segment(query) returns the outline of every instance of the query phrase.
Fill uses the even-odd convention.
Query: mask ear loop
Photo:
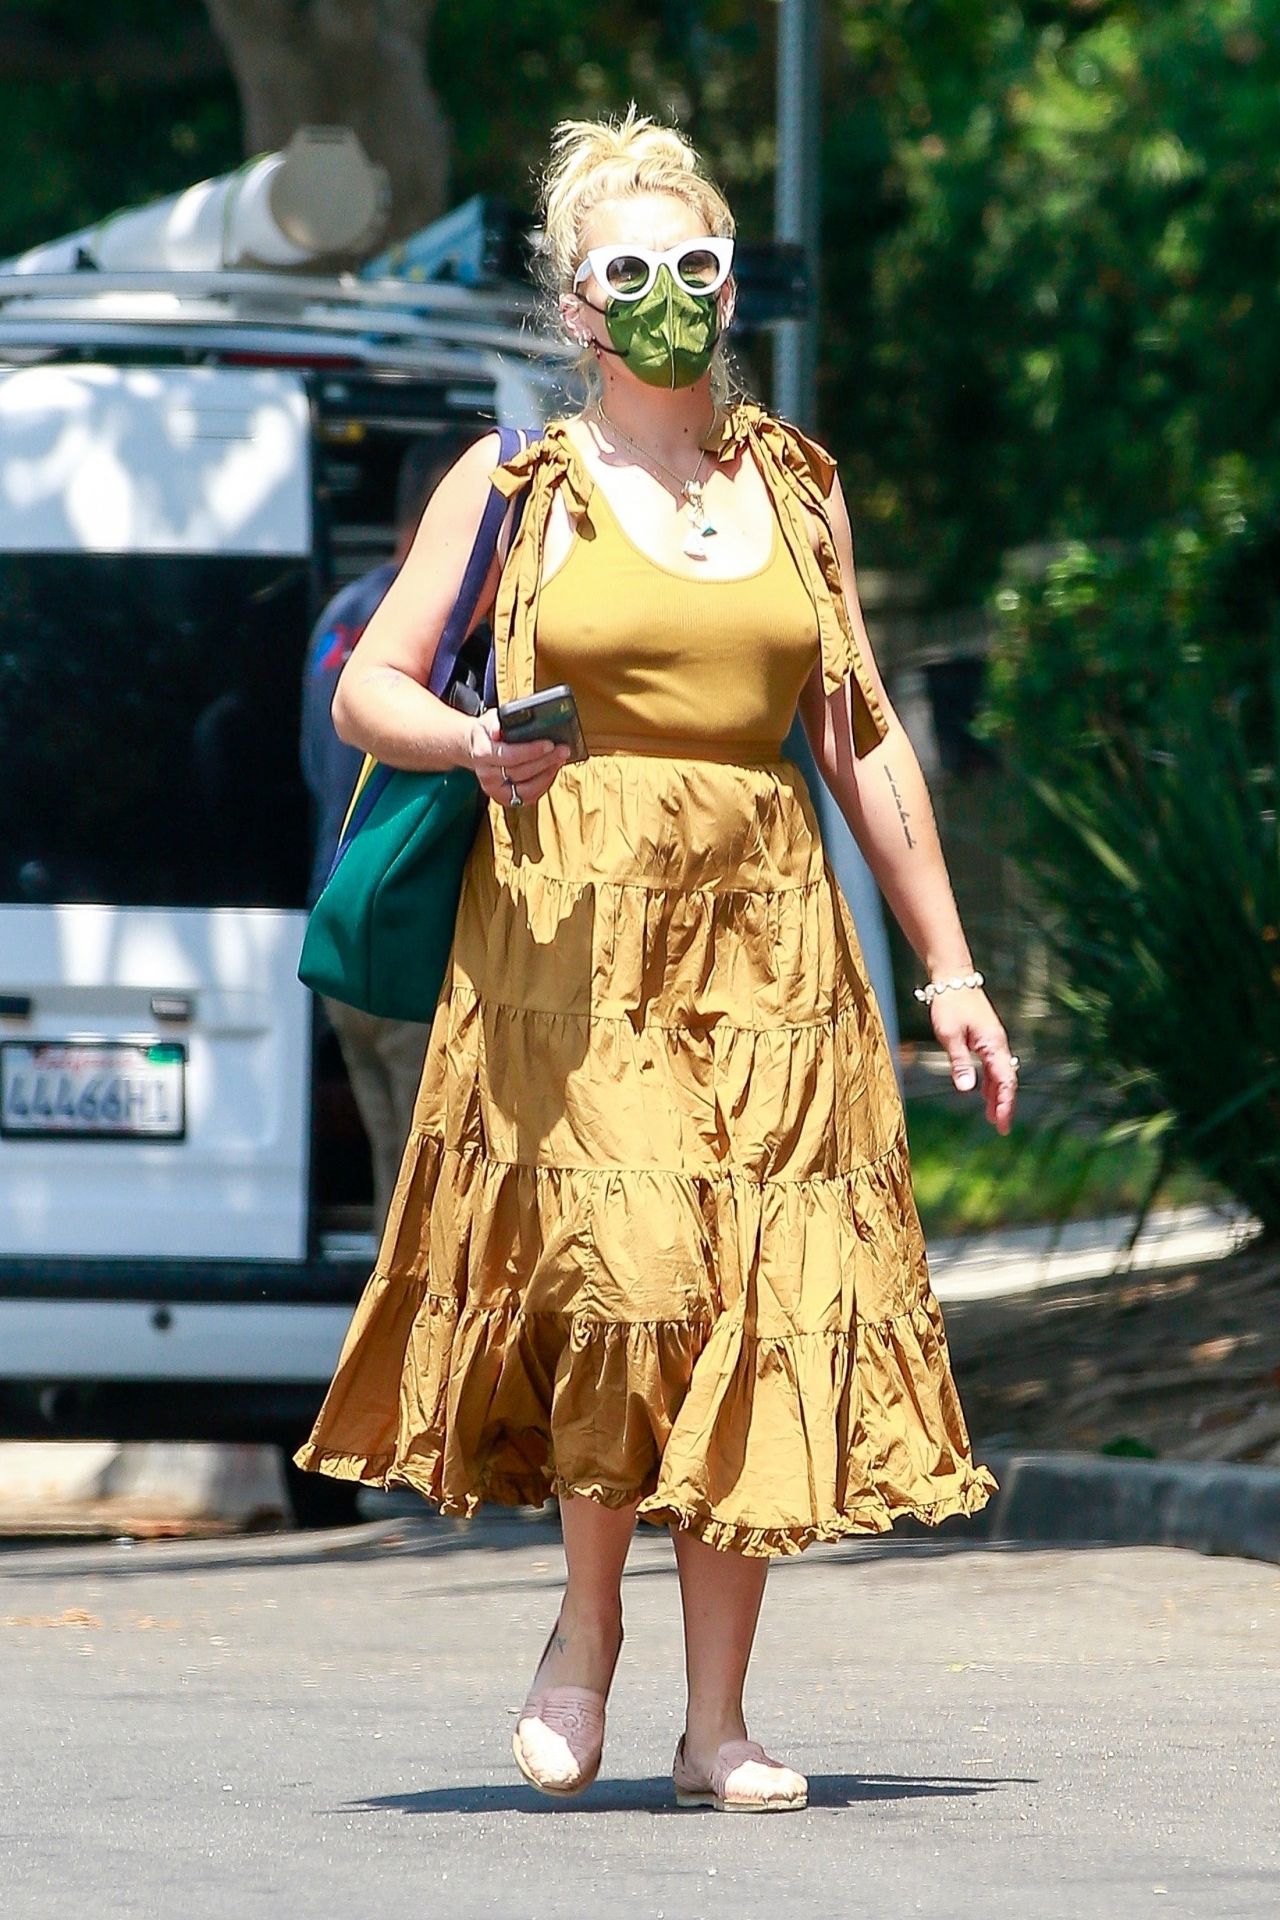
[[[616,357],[626,357],[625,353],[603,344],[594,335],[588,334],[584,336],[574,336],[582,346],[587,347],[598,354],[606,354]],[[587,299],[584,294],[575,295],[582,305],[600,314],[602,318],[607,318],[606,310]]]
[[[583,268],[590,270],[590,262],[585,258],[575,274],[570,293],[580,304],[598,313],[607,320],[606,309],[597,305],[577,290],[580,282],[584,277]],[[584,348],[595,352],[598,356],[602,354],[625,358],[625,354],[618,350],[603,344],[592,334],[588,333],[584,335],[572,334],[575,342]]]

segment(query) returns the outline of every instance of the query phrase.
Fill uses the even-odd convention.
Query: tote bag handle
[[[427,682],[427,689],[442,699],[446,697],[497,547],[501,524],[508,505],[506,497],[491,487],[459,591],[441,635]],[[500,448],[499,465],[507,463],[536,436],[523,429],[499,428]],[[492,647],[486,671],[485,698],[488,703],[494,672]]]

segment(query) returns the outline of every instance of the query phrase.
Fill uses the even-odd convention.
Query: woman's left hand
[[[968,987],[946,990],[929,1002],[934,1035],[949,1057],[953,1085],[963,1093],[972,1090],[977,1080],[973,1055],[981,1062],[983,1095],[987,1117],[1002,1135],[1009,1131],[1017,1092],[1017,1059],[1010,1051],[1007,1034],[985,993],[980,988]]]

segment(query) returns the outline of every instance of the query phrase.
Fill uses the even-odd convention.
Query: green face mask
[[[641,299],[627,302],[610,296],[603,311],[612,346],[638,378],[651,386],[672,389],[693,385],[708,370],[720,332],[718,295],[693,295],[679,284],[665,264],[659,268],[653,285]]]

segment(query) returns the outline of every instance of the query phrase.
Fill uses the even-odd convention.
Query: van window
[[[0,553],[0,902],[191,906],[302,906],[308,870],[308,805],[297,761],[301,678],[311,607],[311,584],[306,560],[237,555],[64,553]]]

